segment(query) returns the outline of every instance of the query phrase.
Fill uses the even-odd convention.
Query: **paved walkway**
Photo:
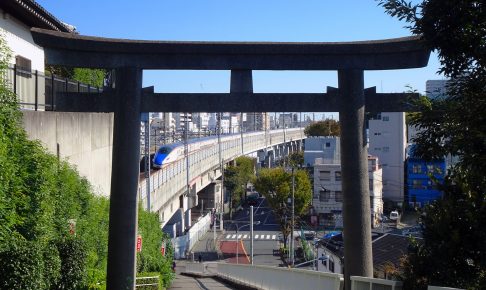
[[[192,277],[181,275],[181,272],[185,272],[185,265],[186,261],[180,260],[176,262],[176,275],[175,279],[172,284],[168,289],[175,290],[186,289],[190,290],[197,289],[204,289],[209,290],[216,289],[214,290],[225,289],[236,289],[212,278],[200,278]]]
[[[198,278],[185,276],[177,274],[175,279],[172,284],[168,289],[189,289],[187,290],[198,289],[235,289],[228,286],[212,278]]]

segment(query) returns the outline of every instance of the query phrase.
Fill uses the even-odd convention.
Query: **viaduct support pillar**
[[[107,290],[114,290],[127,289],[131,290],[135,288],[136,246],[137,222],[137,200],[139,165],[140,139],[140,120],[142,77],[142,70],[134,67],[127,67],[116,70],[116,93],[117,99],[114,117],[113,150],[109,221],[108,259],[107,268]]]
[[[362,70],[340,70],[338,73],[339,95],[340,102],[341,142],[342,185],[343,199],[344,247],[344,260],[345,290],[351,290],[350,276],[373,277],[371,238],[370,204],[369,191],[369,184],[367,164],[367,153],[364,132],[365,101],[364,94],[364,78]]]

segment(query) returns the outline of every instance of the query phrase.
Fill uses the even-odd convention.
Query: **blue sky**
[[[411,35],[403,23],[385,14],[383,8],[378,6],[375,0],[342,0],[338,1],[324,0],[317,1],[311,0],[294,1],[288,0],[170,0],[139,0],[135,1],[119,0],[72,0],[68,1],[48,0],[39,0],[40,4],[59,19],[76,27],[81,34],[105,37],[136,39],[165,40],[240,41],[283,41],[287,42],[314,41],[319,42],[348,41],[393,38]],[[156,92],[229,92],[229,71],[146,71],[144,75],[144,86],[155,85]],[[333,71],[327,72],[292,72],[254,71],[254,92],[323,92],[326,86],[337,86],[337,73]],[[410,86],[420,92],[424,92],[426,79],[441,79],[436,73],[439,64],[436,55],[432,54],[427,68],[407,70],[365,72],[365,86],[376,86],[378,92],[403,92]]]

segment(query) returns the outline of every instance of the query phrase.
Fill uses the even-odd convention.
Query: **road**
[[[267,205],[265,199],[260,197],[254,207],[254,233],[254,265],[260,265],[281,266],[282,262],[279,256],[274,256],[274,250],[279,250],[281,237],[279,227],[271,210]],[[225,233],[219,236],[221,243],[225,245],[225,250],[229,252],[236,252],[237,245],[236,240],[239,244],[238,251],[239,257],[241,257],[240,249],[244,251],[250,256],[250,245],[251,239],[249,227],[250,221],[250,210],[249,206],[245,206],[234,214],[232,221],[225,221]],[[236,262],[236,259],[230,259],[226,262]],[[238,259],[240,261],[245,261],[245,259]],[[231,253],[235,256],[237,253]],[[239,229],[237,233],[237,226]]]

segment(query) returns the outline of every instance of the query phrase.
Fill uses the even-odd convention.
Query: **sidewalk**
[[[176,276],[172,284],[168,289],[176,290],[179,289],[186,289],[190,290],[197,289],[197,290],[204,289],[234,289],[212,278],[199,278],[181,275],[181,272],[185,272],[185,267],[186,261],[182,260],[177,261],[176,272]]]

